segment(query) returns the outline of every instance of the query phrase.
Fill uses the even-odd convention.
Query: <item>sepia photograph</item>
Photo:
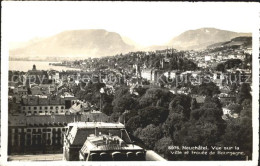
[[[258,160],[259,114],[259,25],[260,7],[259,3],[232,2],[88,2],[14,1],[3,1],[2,12],[1,90],[1,164],[6,165],[24,165],[33,161],[48,164],[72,161],[83,164],[108,163],[126,163],[130,161],[137,161],[144,164],[148,161],[161,161],[173,164],[178,161],[207,161],[230,162],[240,161],[247,165],[256,165]]]

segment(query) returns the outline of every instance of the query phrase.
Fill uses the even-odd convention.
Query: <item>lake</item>
[[[9,70],[23,71],[26,72],[29,70],[31,70],[33,67],[33,65],[36,65],[36,69],[39,70],[55,70],[59,71],[66,70],[81,70],[79,69],[71,68],[64,66],[53,66],[48,64],[51,63],[55,63],[57,62],[53,62],[37,61],[9,61]]]

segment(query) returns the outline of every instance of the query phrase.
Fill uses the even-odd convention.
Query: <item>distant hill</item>
[[[235,46],[235,45],[239,46],[252,47],[252,37],[249,37],[243,36],[241,37],[237,37],[232,39],[228,41],[216,43],[208,46],[207,48],[213,48],[227,46]]]
[[[185,32],[176,37],[174,37],[171,41],[167,43],[167,45],[180,50],[198,50],[208,48],[206,47],[215,43],[224,42],[231,40],[233,38],[243,36],[252,36],[252,34],[250,33],[240,33],[229,31],[212,28],[200,28],[202,29],[190,30]]]
[[[65,31],[53,36],[39,40],[35,42],[28,43],[23,47],[12,49],[8,52],[10,53],[10,57],[14,57],[16,58],[20,57],[32,59],[35,58],[47,58],[56,57],[63,58],[61,57],[77,58],[100,57],[113,55],[121,53],[125,53],[133,50],[135,47],[130,45],[123,41],[122,37],[118,34],[114,32],[109,32],[105,30],[100,29],[96,30],[79,30]]]
[[[213,46],[213,44],[223,44],[223,42],[229,42],[232,38],[247,36],[251,36],[251,33],[240,33],[223,30],[212,28],[202,28],[200,29],[187,31],[174,38],[170,41],[164,45],[155,45],[148,47],[143,47],[138,44],[129,38],[124,36],[121,36],[117,33],[113,32],[109,32],[105,30],[101,29],[83,30],[75,30],[65,31],[53,36],[45,38],[40,38],[34,39],[30,41],[22,43],[14,43],[10,45],[9,55],[11,59],[36,60],[62,60],[66,59],[70,60],[77,59],[82,59],[90,57],[97,57],[110,56],[122,53],[125,53],[133,51],[150,51],[166,49],[167,47],[182,50],[198,50],[207,48],[209,46]],[[236,39],[230,43],[231,44],[240,43],[239,39]]]

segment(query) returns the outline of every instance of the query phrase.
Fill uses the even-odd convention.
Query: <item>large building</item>
[[[111,161],[124,160],[145,160],[145,150],[138,146],[133,144],[123,124],[119,123],[92,122],[79,122],[68,124],[68,128],[66,133],[64,136],[63,159],[69,161],[77,161],[81,160],[88,161],[98,161],[107,160]]]
[[[69,110],[71,107],[77,100],[75,97],[68,94],[66,95],[59,96],[51,95],[26,95],[22,96],[21,109],[21,113],[23,113],[27,115],[39,115],[58,114],[64,114],[69,113]]]
[[[106,122],[109,120],[108,116],[103,113],[95,111],[96,112],[90,111],[83,114],[74,114],[72,113],[60,115],[62,114],[44,115],[35,115],[13,114],[9,114],[8,121],[8,154],[18,153],[19,154],[24,153],[28,153],[38,152],[42,153],[51,152],[62,152],[63,140],[64,140],[63,136],[67,128],[67,124],[74,122],[78,122],[82,121],[84,122],[91,121],[89,122],[100,121]]]
[[[37,116],[26,116],[22,114],[12,114],[14,115],[9,115],[8,120],[8,154],[17,153],[25,153],[29,152],[31,153],[36,152],[40,152],[45,153],[48,151],[60,151],[63,144],[63,132],[65,132],[66,128],[64,128],[68,123],[72,122],[76,119],[75,115],[56,115],[50,116],[52,115],[41,116],[35,115]]]

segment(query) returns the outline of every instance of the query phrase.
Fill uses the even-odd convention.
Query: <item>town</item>
[[[8,154],[48,154],[63,153],[63,159],[76,161],[83,160],[93,161],[98,160],[104,161],[109,160],[145,160],[145,156],[149,149],[159,155],[156,157],[168,160],[181,160],[186,159],[195,160],[243,160],[252,158],[252,97],[251,93],[252,83],[252,49],[247,42],[253,39],[249,37],[239,37],[231,40],[229,44],[218,44],[199,51],[193,50],[181,51],[170,47],[162,50],[150,51],[139,51],[99,58],[93,58],[49,64],[71,67],[68,71],[38,70],[37,65],[33,65],[31,70],[26,72],[18,71],[9,71],[8,122]],[[225,146],[238,145],[241,151],[245,152],[245,156],[213,156],[203,155],[199,156],[172,155],[167,147],[172,146],[216,146],[214,145]],[[107,151],[113,151],[110,156]],[[81,70],[73,70],[74,67]]]

